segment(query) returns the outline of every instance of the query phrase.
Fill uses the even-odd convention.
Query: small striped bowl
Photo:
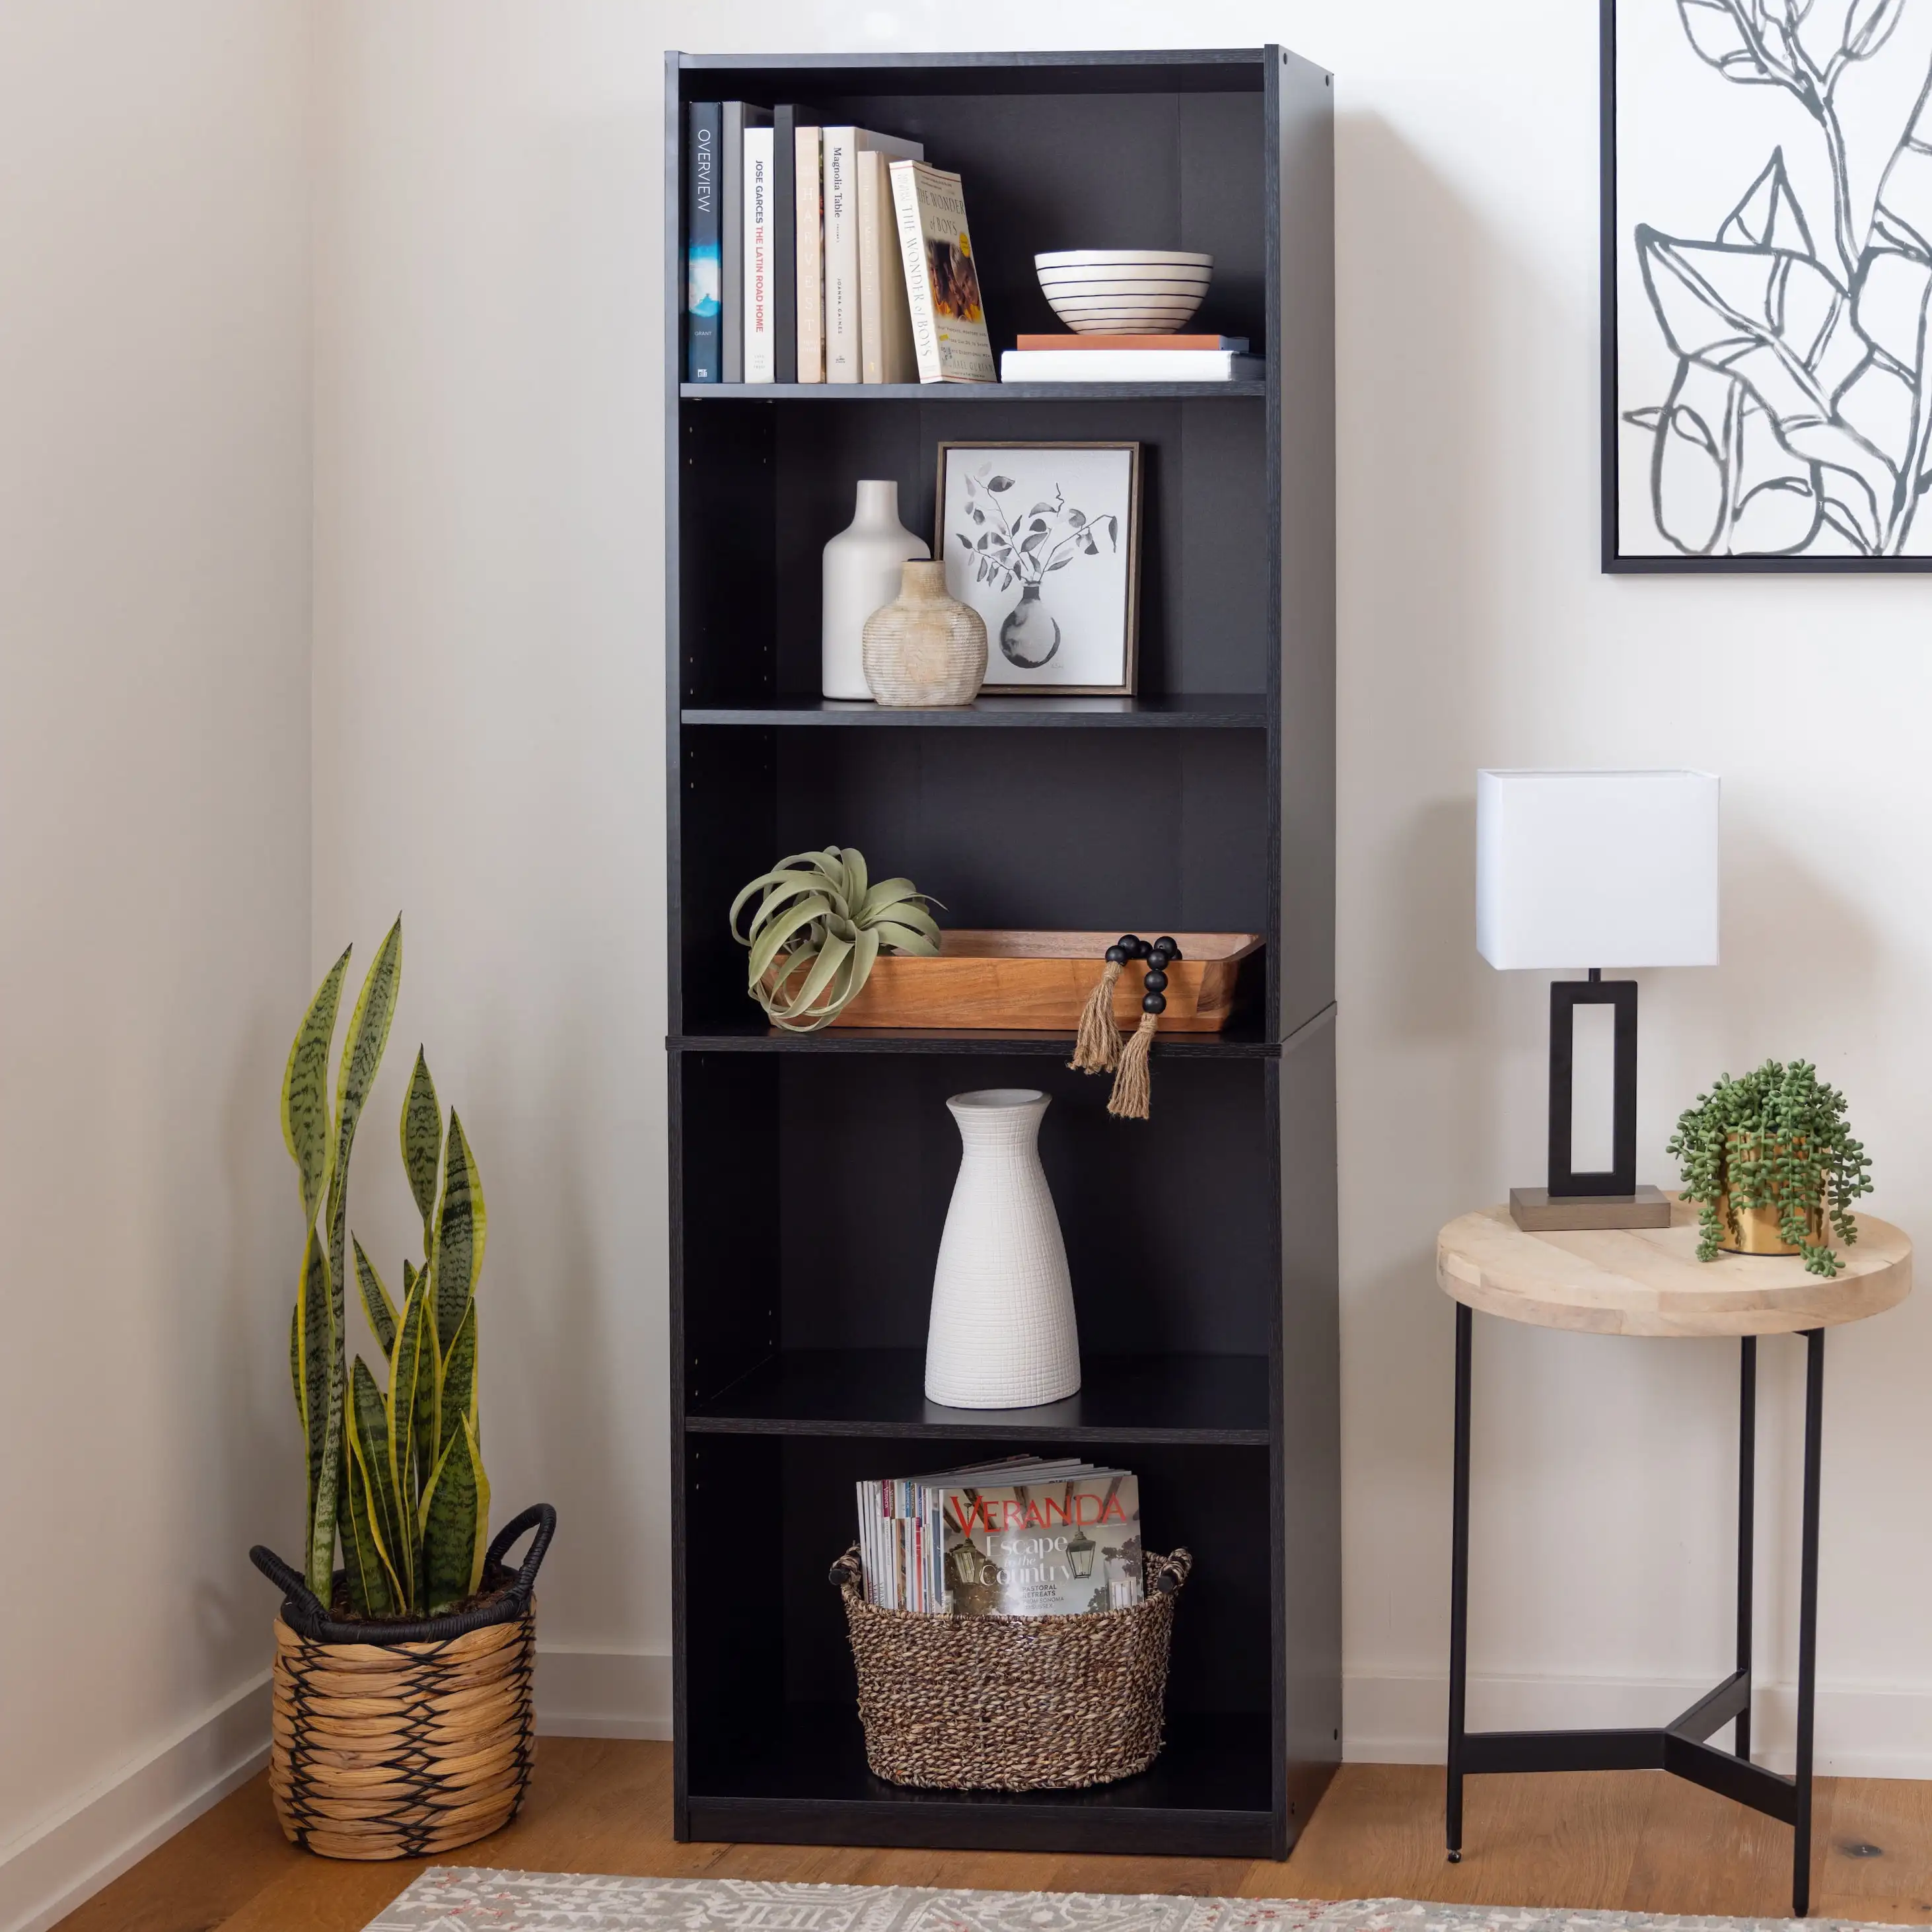
[[[1174,251],[1077,250],[1036,254],[1034,260],[1041,288],[1057,315],[1075,333],[1177,333],[1192,318],[1206,293],[1214,268],[1212,255]]]

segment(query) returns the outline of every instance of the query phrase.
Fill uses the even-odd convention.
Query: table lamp
[[[1638,986],[1634,980],[1604,980],[1601,970],[1716,964],[1718,958],[1718,778],[1692,770],[1483,770],[1478,775],[1478,945],[1483,958],[1498,970],[1588,969],[1588,980],[1557,980],[1551,984],[1547,1187],[1511,1189],[1511,1215],[1526,1232],[1669,1226],[1668,1197],[1635,1180]],[[1573,1071],[1576,1008],[1598,1004],[1614,1009],[1612,1167],[1579,1174],[1572,1166]]]

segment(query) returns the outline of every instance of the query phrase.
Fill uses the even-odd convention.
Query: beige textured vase
[[[863,629],[863,674],[874,698],[881,706],[908,708],[962,706],[973,701],[985,676],[988,658],[986,627],[978,614],[948,594],[944,562],[911,561],[903,564],[900,596],[867,618]]]

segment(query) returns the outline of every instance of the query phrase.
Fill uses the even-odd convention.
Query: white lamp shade
[[[1719,779],[1694,770],[1480,770],[1478,796],[1478,945],[1482,956],[1496,968],[1640,968],[1714,964],[1719,960]]]

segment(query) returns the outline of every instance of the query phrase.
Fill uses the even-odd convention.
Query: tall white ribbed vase
[[[946,1102],[962,1134],[962,1158],[938,1254],[931,1312],[925,1378],[926,1398],[947,1406],[987,1408],[1030,1406],[1060,1400],[1082,1386],[1077,1330],[1064,1242],[1037,1150],[1037,1133],[1049,1099],[1038,1090],[993,1089],[955,1095]]]

